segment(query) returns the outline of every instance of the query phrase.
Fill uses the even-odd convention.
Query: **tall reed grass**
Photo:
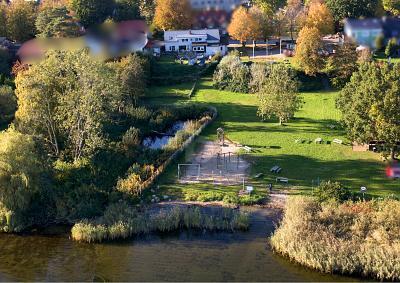
[[[271,244],[275,251],[282,254],[303,265],[327,273],[349,274],[385,280],[400,281],[400,201],[391,200],[360,202],[348,202],[341,204],[331,202],[322,204],[311,198],[305,197],[293,197],[288,200],[284,216],[280,225],[270,239]]]
[[[138,212],[124,203],[112,205],[106,210],[104,216],[94,221],[85,221],[75,224],[71,231],[73,240],[84,242],[100,242],[108,240],[123,239],[139,234],[144,234],[152,232],[168,232],[183,229],[204,229],[213,231],[218,230],[223,231],[246,230],[249,226],[249,219],[247,214],[242,212],[226,208],[220,209],[213,211],[202,209],[198,207],[177,207],[161,209],[157,211],[143,212]]]

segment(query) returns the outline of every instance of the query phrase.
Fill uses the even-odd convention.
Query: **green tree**
[[[297,41],[295,52],[295,60],[299,67],[304,70],[306,74],[310,75],[314,75],[317,73],[322,71],[325,67],[325,61],[321,54],[321,51],[323,47],[322,38],[319,30],[315,27],[310,28],[305,26],[300,32]]]
[[[42,153],[38,147],[37,143],[32,136],[21,134],[11,128],[9,130],[0,132],[0,221],[0,230],[7,232],[18,232],[22,230],[27,226],[32,225],[35,221],[40,219],[45,220],[45,212],[46,202],[40,202],[40,199],[48,197],[50,195],[43,193],[47,191],[49,184],[48,168],[45,166],[46,162]]]
[[[14,92],[11,87],[7,86],[0,86],[0,126],[5,125],[9,123],[13,120],[14,116],[17,107],[16,96],[15,98]]]
[[[377,37],[376,36],[375,43],[376,51],[380,51],[384,50],[385,46],[385,39],[384,34],[383,36],[382,34]]]
[[[346,41],[342,46],[337,46],[336,53],[329,57],[327,65],[328,72],[332,78],[331,81],[333,86],[338,88],[342,88],[350,79],[352,75],[358,68],[358,55],[356,49],[356,45],[350,42]]]
[[[135,0],[117,0],[115,10],[113,14],[113,19],[118,22],[121,21],[136,19],[140,18],[139,3],[139,1]]]
[[[7,36],[12,39],[18,42],[23,42],[30,39],[34,37],[36,33],[35,25],[36,13],[36,7],[33,1],[16,0],[9,4],[6,15],[7,15]]]
[[[337,101],[337,105],[343,115],[343,121],[346,127],[349,138],[354,141],[361,143],[368,143],[374,140],[385,141],[384,153],[390,153],[394,160],[397,153],[396,148],[396,144],[400,139],[400,111],[400,97],[399,93],[400,85],[400,65],[396,64],[392,66],[388,64],[383,64],[380,66],[374,63],[366,63],[361,65],[359,70],[353,74],[349,83],[343,88]]]
[[[395,16],[396,16],[400,15],[400,0],[383,0],[383,6],[385,10],[391,13]]]
[[[71,0],[71,8],[75,13],[81,23],[86,27],[90,27],[90,26],[103,23],[107,18],[112,16],[115,6],[114,0],[104,0],[100,1],[96,0]]]
[[[264,83],[263,87],[257,95],[259,103],[258,114],[262,119],[275,117],[278,118],[281,125],[293,117],[296,111],[300,109],[302,99],[298,96],[298,83],[294,76],[292,70],[283,65],[273,65],[270,70],[269,74]]]
[[[121,85],[123,94],[123,99],[119,100],[124,104],[119,106],[121,110],[129,107],[136,106],[139,98],[145,94],[146,80],[145,72],[146,67],[149,67],[146,59],[139,56],[140,55],[132,54],[121,59],[120,61],[109,64],[115,69]]]
[[[156,8],[155,2],[157,1],[153,0],[141,0],[139,3],[139,8],[141,17],[143,17],[149,25],[150,24],[154,21],[153,20],[155,12],[155,6]]]
[[[57,8],[46,8],[41,11],[38,15],[35,23],[37,32],[38,32],[37,37],[47,38],[50,37],[54,37],[58,38],[65,37],[76,37],[79,33],[79,26],[74,22],[69,14],[68,10],[64,7]]]
[[[53,52],[48,55],[47,59],[30,67],[27,71],[18,73],[16,80],[16,94],[18,98],[18,110],[16,114],[16,124],[21,131],[25,133],[42,135],[51,153],[58,157],[63,156],[68,159],[75,160],[92,155],[96,149],[102,147],[105,141],[104,126],[111,121],[112,114],[118,112],[118,106],[122,104],[121,99],[123,99],[122,90],[115,71],[104,64],[93,60],[84,52]]]
[[[346,18],[373,17],[380,13],[382,9],[380,0],[326,0],[325,2],[334,17],[335,21],[338,23],[342,21]]]
[[[397,43],[397,39],[395,38],[391,38],[393,39],[390,39],[387,45],[385,50],[385,54],[387,57],[391,57],[395,56],[397,51],[398,51],[399,47]]]
[[[7,4],[3,2],[0,1],[0,37],[6,37],[7,35],[7,20],[6,16],[7,8]]]

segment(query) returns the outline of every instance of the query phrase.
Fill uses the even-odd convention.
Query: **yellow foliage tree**
[[[156,27],[163,30],[168,30],[189,29],[192,24],[192,11],[190,3],[186,0],[157,0],[156,5],[154,18],[153,22]]]
[[[230,36],[234,39],[238,40],[244,44],[248,40],[252,40],[261,39],[263,35],[263,18],[261,17],[260,10],[255,7],[248,10],[244,7],[240,7],[233,13],[232,18],[227,30]]]
[[[320,32],[316,27],[309,27],[305,26],[300,32],[296,43],[295,58],[296,63],[304,70],[306,74],[310,75],[314,75],[324,69],[325,65],[325,61],[320,52],[322,49],[323,45]]]
[[[310,3],[310,4],[307,17],[304,25],[310,28],[314,27],[317,28],[322,35],[330,34],[334,32],[334,20],[332,15],[330,11],[325,4],[318,1],[314,1]]]

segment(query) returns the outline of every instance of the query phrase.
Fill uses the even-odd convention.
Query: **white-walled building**
[[[164,31],[165,52],[194,52],[198,54],[203,54],[208,56],[213,55],[219,52],[224,56],[227,52],[227,45],[222,44],[221,41],[220,31],[217,29],[205,29],[201,30],[190,30],[168,31]]]
[[[190,2],[193,9],[198,10],[208,10],[212,9],[217,10],[224,10],[228,12],[232,11],[241,5],[248,2],[248,0],[191,0]]]

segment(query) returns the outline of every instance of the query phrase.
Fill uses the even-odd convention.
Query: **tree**
[[[383,0],[383,6],[385,10],[389,12],[395,16],[396,16],[400,15],[400,0]]]
[[[391,38],[393,39],[390,39],[386,47],[385,51],[385,55],[388,57],[390,57],[395,56],[399,48],[398,44],[397,43],[397,39],[395,38]]]
[[[145,69],[148,61],[135,54],[123,58],[119,61],[111,64],[111,66],[115,69],[121,85],[123,94],[123,99],[119,100],[124,104],[118,107],[124,109],[128,107],[136,106],[138,101],[139,97],[144,96],[146,84]]]
[[[113,114],[117,112],[123,98],[121,87],[114,70],[102,63],[91,59],[87,53],[83,52],[51,52],[46,59],[37,64],[31,66],[27,71],[19,72],[16,79],[16,94],[18,98],[18,110],[16,114],[16,125],[23,133],[39,135],[43,137],[50,153],[57,158],[62,156],[68,160],[77,160],[83,157],[89,157],[105,144],[104,128],[109,122]]]
[[[54,37],[58,38],[65,37],[74,37],[79,35],[79,26],[74,22],[69,14],[68,10],[64,7],[59,7],[55,8],[45,8],[39,13],[35,23],[37,32],[38,32],[37,37],[45,38]]]
[[[326,0],[325,2],[327,6],[330,10],[336,22],[338,23],[342,21],[346,18],[372,17],[377,16],[381,9],[381,4],[380,0]]]
[[[8,50],[0,47],[0,75],[2,74],[6,75],[10,75],[11,68],[12,58]]]
[[[262,119],[275,117],[278,118],[281,125],[293,117],[296,111],[300,109],[301,103],[301,99],[298,95],[298,83],[295,78],[292,70],[283,65],[273,65],[270,69],[269,75],[265,80],[264,85],[260,92],[256,95],[259,103],[258,114]]]
[[[356,45],[350,42],[346,41],[342,46],[337,46],[336,53],[329,57],[327,65],[329,66],[327,68],[332,78],[331,81],[333,85],[338,88],[343,87],[350,79],[352,75],[358,68],[358,55],[356,49]]]
[[[137,0],[117,0],[115,10],[113,14],[113,19],[118,22],[121,21],[136,19],[140,18],[139,5],[139,1]]]
[[[0,37],[7,37],[7,20],[6,16],[7,10],[7,4],[3,2],[0,1]]]
[[[36,13],[36,7],[33,1],[17,0],[11,2],[8,7],[7,14],[7,36],[12,39],[18,42],[23,42],[30,39],[34,37],[36,33],[35,25]]]
[[[317,28],[322,35],[330,34],[334,32],[334,22],[333,17],[330,11],[324,3],[321,3],[317,1],[314,1],[310,4],[307,16],[305,21],[305,25],[310,28],[314,27]]]
[[[251,1],[253,5],[257,6],[262,9],[265,13],[270,14],[274,14],[278,9],[283,7],[284,6],[286,1],[284,0],[253,0]]]
[[[114,10],[114,0],[100,0],[102,1],[94,0],[71,0],[71,7],[74,12],[83,26],[88,27],[98,24],[102,23],[109,17],[111,17]]]
[[[298,31],[299,28],[302,24],[303,19],[305,15],[305,11],[304,6],[301,0],[289,0],[287,3],[286,7],[284,8],[282,16],[285,23],[284,24],[286,27],[286,29],[290,34],[292,42],[294,39],[294,33]]]
[[[139,4],[139,8],[141,17],[143,17],[146,21],[149,24],[153,22],[153,20],[155,12],[156,0],[141,0]]]
[[[259,10],[257,8],[253,7],[248,10],[244,7],[240,7],[233,13],[231,21],[227,29],[228,33],[232,38],[240,41],[244,46],[247,40],[255,40],[259,39],[263,37],[263,25],[262,18],[260,18]]]
[[[297,40],[295,54],[295,60],[299,67],[303,69],[307,75],[314,75],[319,72],[323,70],[325,66],[325,61],[321,54],[323,46],[321,35],[318,29],[314,27],[312,28],[304,27],[300,32]]]
[[[375,43],[376,51],[382,51],[385,47],[385,39],[384,35],[380,34],[382,35],[377,36],[375,40]]]
[[[190,3],[186,0],[157,0],[156,5],[154,19],[154,26],[163,30],[170,30],[187,29],[191,27],[192,23],[192,12]]]
[[[7,86],[0,86],[0,126],[2,125],[6,125],[12,121],[14,117],[15,112],[17,108],[17,104],[16,99],[14,92],[11,87]]]
[[[346,127],[349,138],[354,141],[367,144],[374,140],[385,141],[384,153],[390,153],[394,160],[398,152],[397,151],[396,143],[400,141],[400,111],[400,97],[399,93],[400,85],[400,65],[396,64],[392,66],[389,64],[383,64],[380,66],[374,63],[367,63],[361,65],[359,70],[353,74],[350,81],[342,90],[337,101],[337,106],[341,110],[343,122]]]
[[[0,132],[0,213],[1,217],[0,224],[0,230],[8,232],[18,232],[22,230],[27,226],[33,224],[32,221],[35,215],[40,214],[39,218],[45,219],[45,214],[34,210],[37,209],[43,211],[46,204],[38,205],[38,200],[49,196],[44,193],[49,185],[48,168],[46,168],[44,156],[39,149],[36,140],[31,136],[22,134],[11,128],[6,131]]]
[[[222,58],[213,76],[214,86],[219,89],[224,89],[229,90],[235,92],[241,92],[245,93],[248,91],[249,81],[249,68],[244,64],[240,60],[239,56],[235,54],[230,54]]]

